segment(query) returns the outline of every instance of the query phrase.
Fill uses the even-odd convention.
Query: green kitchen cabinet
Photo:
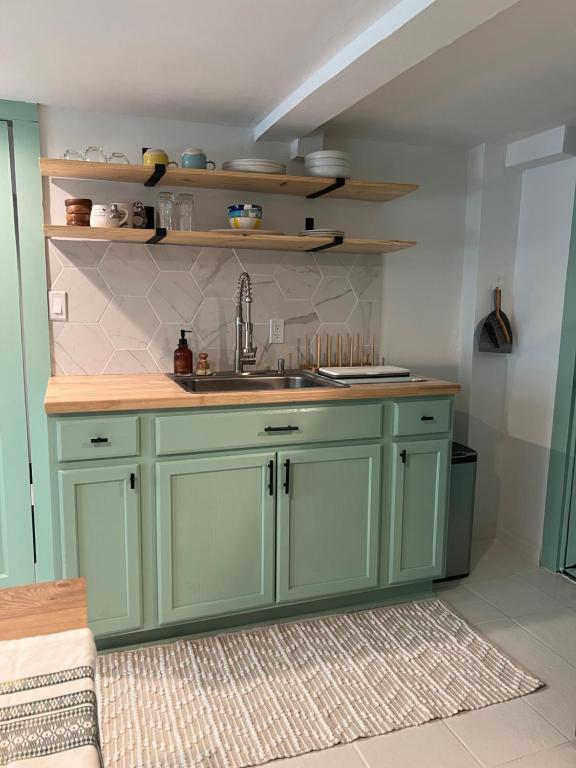
[[[250,454],[237,454],[157,463],[157,495],[158,603],[159,622],[163,624],[261,608],[274,604],[274,452],[259,452]]]
[[[391,487],[389,553],[389,583],[393,584],[437,578],[443,574],[450,446],[450,439],[426,440],[394,443],[391,447]]]
[[[277,601],[281,603],[370,589],[378,586],[378,547],[380,508],[380,479],[381,445],[369,445],[286,450],[278,451],[277,524]]]
[[[118,465],[80,469],[62,470],[58,472],[59,499],[62,533],[63,568],[65,577],[84,576],[87,580],[89,624],[96,635],[116,633],[138,629],[142,623],[140,519],[139,498],[139,465]]]

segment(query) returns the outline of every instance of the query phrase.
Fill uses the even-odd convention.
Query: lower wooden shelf
[[[229,235],[224,233],[195,231],[191,232],[169,230],[161,244],[201,246],[223,248],[238,248],[243,249],[296,251],[304,252],[318,246],[331,243],[332,238],[312,238],[295,235],[273,235],[233,232]],[[96,240],[131,243],[145,243],[154,236],[155,231],[148,229],[118,228],[100,228],[54,225],[44,225],[44,237],[55,239]],[[346,238],[342,244],[329,249],[336,252],[358,254],[373,254],[393,252],[416,246],[416,241],[381,240]]]

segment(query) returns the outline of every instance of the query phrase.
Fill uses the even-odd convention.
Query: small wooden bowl
[[[82,214],[67,214],[66,219],[67,225],[82,226],[90,226],[90,216]]]
[[[67,205],[66,210],[67,214],[81,214],[90,215],[92,207],[87,205],[74,204],[72,205]]]
[[[71,205],[82,205],[92,207],[92,200],[83,198],[70,198],[65,200],[65,206],[67,207]]]

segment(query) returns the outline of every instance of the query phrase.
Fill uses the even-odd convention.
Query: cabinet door
[[[389,580],[391,584],[436,578],[442,575],[444,566],[445,530],[447,511],[447,490],[448,482],[450,441],[446,439],[405,442],[392,445],[392,466],[390,536]]]
[[[380,507],[380,478],[381,450],[379,445],[361,445],[356,446],[284,451],[278,452],[277,512],[278,516],[277,551],[277,601],[284,602],[332,595],[376,587],[378,582],[377,560]]]
[[[274,453],[257,454],[170,461],[157,465],[157,507],[159,618],[161,624],[248,610],[274,604],[274,489],[270,490],[273,481]]]
[[[138,490],[138,467],[134,465],[59,471],[60,510],[62,530],[64,577],[85,576],[87,581],[89,623],[95,634],[108,634],[137,629],[142,625],[140,525]]]

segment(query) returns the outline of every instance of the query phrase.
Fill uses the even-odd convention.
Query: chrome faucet
[[[243,365],[255,365],[257,348],[253,346],[253,326],[251,318],[252,292],[251,278],[247,272],[242,272],[239,277],[235,295],[236,310],[235,327],[236,332],[234,357],[235,373],[243,373]],[[246,305],[246,318],[243,317],[243,300]]]

